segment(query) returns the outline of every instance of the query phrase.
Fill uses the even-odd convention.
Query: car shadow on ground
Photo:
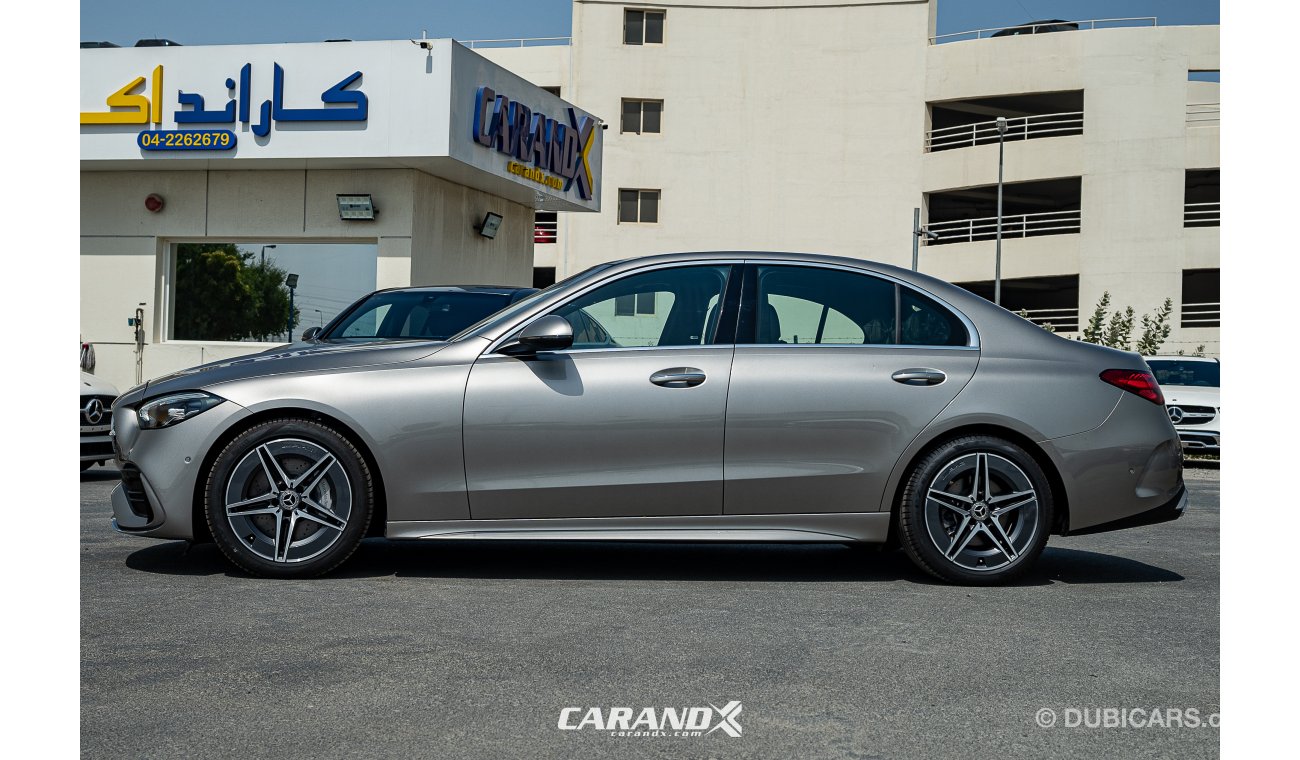
[[[98,482],[111,481],[120,479],[120,473],[118,470],[101,467],[92,467],[80,473],[80,481],[84,483],[87,482]]]
[[[364,541],[352,558],[326,579],[359,579],[385,577],[517,580],[597,580],[741,582],[885,582],[940,583],[915,567],[902,551],[883,551],[832,544],[695,544],[586,542],[394,541],[371,539]],[[1048,547],[1031,572],[1012,585],[1155,583],[1182,581],[1184,577],[1172,571],[1123,557],[1075,549]],[[170,575],[216,575],[245,576],[228,563],[215,545],[168,542],[141,549],[127,556],[126,565],[133,570]]]

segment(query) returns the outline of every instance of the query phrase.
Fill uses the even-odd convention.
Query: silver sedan
[[[473,540],[777,541],[899,545],[924,571],[956,583],[1002,583],[1028,570],[1052,534],[1073,535],[1176,519],[1186,507],[1180,447],[1156,381],[1139,355],[1063,339],[948,283],[890,266],[822,255],[695,252],[601,264],[513,305],[445,341],[400,340],[358,345],[311,346],[196,367],[128,391],[114,404],[113,435],[123,481],[113,494],[114,528],[138,536],[215,542],[232,562],[250,573],[279,577],[318,576],[345,561],[363,538]]]

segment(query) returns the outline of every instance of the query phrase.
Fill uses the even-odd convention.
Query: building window
[[[533,287],[538,288],[545,288],[556,283],[556,267],[534,267],[533,272]]]
[[[619,296],[615,297],[614,310],[615,316],[651,316],[655,314],[655,307],[656,295],[653,291]]]
[[[1220,227],[1220,169],[1190,169],[1186,170],[1184,217],[1184,227]]]
[[[622,99],[622,110],[621,133],[660,133],[663,108],[663,100]]]
[[[631,45],[654,44],[662,44],[664,40],[665,11],[626,9],[625,13],[624,34],[624,44]]]
[[[1187,270],[1182,271],[1182,289],[1181,328],[1201,327],[1220,327],[1220,272],[1218,268]]]
[[[535,211],[534,244],[553,244],[557,243],[558,221],[558,212]]]
[[[660,190],[634,189],[619,189],[619,223],[643,223],[647,224],[658,223],[658,210],[660,199]]]

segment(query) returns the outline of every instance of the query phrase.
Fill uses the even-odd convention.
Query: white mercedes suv
[[[1183,356],[1156,356],[1145,359],[1165,395],[1166,410],[1180,437],[1185,453],[1218,455],[1220,451],[1220,365],[1219,359]]]

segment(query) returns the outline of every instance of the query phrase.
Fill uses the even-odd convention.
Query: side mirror
[[[305,330],[301,335],[301,341],[313,341],[321,332],[322,328],[318,326],[313,326]]]
[[[561,350],[572,346],[574,337],[572,325],[563,317],[556,315],[547,315],[539,318],[528,324],[515,340],[511,341],[500,348],[499,353],[511,355],[524,355],[547,351]]]

